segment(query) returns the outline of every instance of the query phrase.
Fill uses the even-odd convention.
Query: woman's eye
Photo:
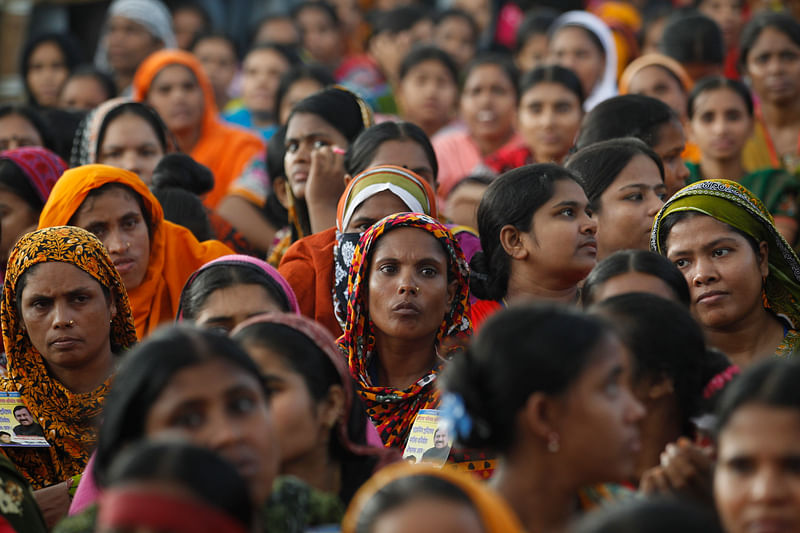
[[[286,152],[289,153],[294,153],[298,148],[298,143],[296,142],[291,142],[286,144]]]
[[[421,274],[426,277],[432,277],[436,276],[437,273],[438,275],[438,270],[432,267],[425,267],[421,269]]]
[[[90,296],[86,295],[75,295],[72,300],[76,302],[77,303],[84,303],[88,301]]]
[[[719,249],[715,249],[712,254],[716,257],[721,257],[726,256],[729,252],[730,254],[730,249],[726,248],[721,248]]]
[[[391,264],[388,264],[380,266],[379,271],[385,273],[393,273],[397,271],[397,269],[395,265]]]
[[[313,143],[313,149],[319,149],[330,145],[331,144],[326,141],[322,140],[318,140]]]
[[[736,458],[729,460],[726,464],[729,470],[731,470],[739,474],[745,474],[753,471],[754,465],[752,461],[746,458],[740,457],[742,458]]]
[[[662,202],[665,201],[666,201],[667,197],[666,192],[657,192],[656,195]]]
[[[685,259],[679,259],[674,261],[675,266],[679,268],[682,268],[688,265],[688,261]]]
[[[639,201],[643,200],[643,195],[640,193],[635,193],[629,195],[625,197],[625,200],[632,201]]]
[[[560,211],[559,214],[565,216],[570,217],[574,216],[575,212],[572,208],[565,208]]]
[[[249,396],[241,396],[234,399],[231,403],[231,408],[234,412],[243,413],[249,412],[253,410],[255,406],[255,400]]]
[[[182,413],[173,418],[172,425],[173,427],[192,428],[198,428],[203,424],[204,418],[201,413],[195,412],[185,412],[187,413]]]

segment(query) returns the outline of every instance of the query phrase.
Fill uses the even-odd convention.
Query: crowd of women
[[[399,0],[298,2],[251,25],[247,39],[219,32],[200,2],[112,0],[96,44],[69,32],[33,34],[20,59],[27,103],[0,104],[0,318],[4,348],[0,396],[0,531],[39,532],[467,532],[800,532],[800,362],[800,164],[800,24],[791,9],[738,0],[572,2],[575,8],[457,0],[443,9]]]

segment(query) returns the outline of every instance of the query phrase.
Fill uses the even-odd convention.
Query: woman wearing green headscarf
[[[748,190],[736,182],[725,180],[704,180],[683,188],[665,204],[655,219],[651,240],[651,248],[669,259],[682,271],[690,289],[692,312],[705,331],[711,345],[723,351],[740,367],[747,367],[757,360],[771,355],[790,356],[800,344],[800,304],[800,260],[776,228],[772,217],[761,202]]]

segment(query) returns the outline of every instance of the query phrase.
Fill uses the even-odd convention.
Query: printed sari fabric
[[[40,216],[39,228],[68,224],[91,191],[112,183],[125,186],[140,197],[150,223],[150,255],[147,269],[144,279],[140,285],[127,291],[131,301],[137,333],[142,339],[160,324],[174,320],[178,308],[181,291],[186,281],[195,270],[211,260],[232,253],[230,249],[219,241],[209,241],[199,242],[188,229],[165,220],[161,206],[143,182],[134,174],[128,171],[104,165],[87,165],[68,170],[55,186]]]
[[[796,330],[800,322],[800,260],[792,248],[775,227],[773,218],[762,202],[751,192],[739,183],[727,180],[716,179],[700,181],[685,187],[668,200],[656,217],[651,237],[651,249],[663,255],[667,252],[665,246],[666,236],[662,231],[662,223],[667,216],[676,212],[694,212],[710,216],[750,236],[758,242],[766,241],[769,249],[769,273],[764,283],[764,306],[788,323],[783,344],[775,351],[778,356],[791,355],[796,347],[800,346],[800,337]]]
[[[354,252],[348,279],[349,299],[344,333],[338,342],[341,349],[347,358],[351,373],[357,384],[357,390],[385,445],[394,448],[402,448],[405,444],[415,417],[420,409],[435,409],[439,403],[439,393],[435,386],[439,368],[451,354],[447,352],[446,346],[452,346],[457,338],[462,338],[471,334],[471,325],[468,314],[469,301],[468,280],[468,266],[459,245],[448,229],[436,220],[424,214],[404,213],[389,216],[376,223],[364,232]],[[457,292],[450,309],[445,317],[437,334],[435,344],[440,360],[439,364],[409,388],[402,390],[373,384],[369,369],[377,356],[373,326],[367,310],[367,288],[369,281],[371,257],[377,243],[387,232],[404,227],[418,228],[430,233],[442,245],[448,260],[448,279],[456,281]]]
[[[101,242],[92,234],[79,228],[65,226],[43,229],[27,234],[20,239],[10,255],[1,308],[3,341],[8,360],[7,375],[0,380],[0,389],[7,392],[19,392],[22,401],[42,428],[50,448],[4,448],[5,453],[36,489],[60,482],[83,472],[96,440],[96,428],[111,381],[111,377],[97,389],[87,393],[73,393],[49,374],[42,357],[30,340],[17,307],[17,287],[21,276],[34,265],[47,262],[64,262],[74,265],[88,274],[113,295],[117,311],[111,323],[110,336],[112,350],[118,354],[133,345],[137,340],[130,303],[120,277]]]

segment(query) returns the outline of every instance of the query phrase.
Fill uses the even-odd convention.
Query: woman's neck
[[[516,458],[503,458],[491,482],[493,486],[511,507],[528,533],[559,533],[565,531],[574,514],[579,487],[568,486],[562,476],[558,476],[550,461],[539,460],[519,454]]]
[[[727,355],[733,363],[743,369],[772,354],[781,343],[784,336],[783,324],[777,318],[764,308],[760,308],[749,316],[724,328],[704,328],[710,344]]]
[[[741,159],[741,152],[734,157],[727,159],[716,159],[701,157],[700,163],[701,179],[715,179],[720,178],[739,182],[747,173]]]
[[[435,340],[407,340],[390,337],[376,331],[375,337],[376,341],[375,347],[378,359],[378,381],[379,385],[401,390],[405,390],[427,374],[434,366],[436,362]]]
[[[507,134],[501,137],[478,137],[472,136],[473,141],[477,146],[480,152],[483,157],[489,156],[505,145],[514,135],[514,130],[512,129],[507,132]]]
[[[315,447],[310,453],[292,461],[282,463],[280,475],[290,475],[298,478],[318,490],[329,493],[338,494],[341,489],[342,475],[340,463],[331,459],[329,452],[328,442],[324,442]],[[335,437],[332,430],[330,436]]]
[[[197,126],[199,127],[178,131],[174,131],[172,132],[176,139],[177,140],[180,151],[189,154],[193,151],[200,138],[202,129],[202,125]]]
[[[800,99],[795,99],[788,105],[784,105],[766,101],[760,102],[761,115],[765,123],[770,127],[781,128],[800,124]]]
[[[572,304],[576,303],[578,296],[578,289],[577,284],[566,284],[560,280],[552,280],[527,272],[522,272],[512,266],[511,272],[505,298],[507,302],[512,303],[534,300],[544,300]]]
[[[77,368],[69,367],[64,367],[48,364],[47,366],[51,374],[70,391],[76,394],[82,394],[91,392],[95,390],[103,384],[113,372],[113,355],[109,344],[103,351],[91,358],[87,364]]]

